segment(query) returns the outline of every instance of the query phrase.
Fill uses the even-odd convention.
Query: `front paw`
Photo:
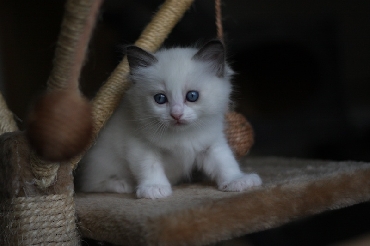
[[[223,191],[242,191],[255,186],[260,186],[262,183],[262,181],[258,174],[243,174],[243,175],[230,181],[224,182],[219,185],[218,188]]]
[[[136,193],[137,197],[140,198],[151,198],[149,199],[163,198],[171,195],[172,193],[172,189],[170,185],[165,185],[158,184],[154,185],[142,185],[138,186]]]

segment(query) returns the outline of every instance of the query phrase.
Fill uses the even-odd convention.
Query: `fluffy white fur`
[[[196,168],[203,171],[207,176],[215,181],[219,189],[225,191],[241,191],[261,184],[261,178],[256,174],[242,174],[225,137],[224,132],[225,125],[224,116],[228,109],[231,88],[230,79],[233,73],[226,63],[222,44],[218,40],[209,43],[200,50],[193,48],[181,48],[163,49],[154,54],[147,53],[134,46],[132,54],[128,51],[128,55],[131,72],[130,79],[133,83],[125,95],[119,107],[101,132],[96,143],[83,160],[83,164],[78,176],[80,190],[87,192],[110,192],[125,193],[136,192],[137,198],[160,198],[168,196],[172,193],[171,185],[190,175],[192,169]],[[193,103],[186,100],[187,91],[196,91],[200,94],[198,100]],[[163,104],[156,103],[153,96],[159,93],[166,95],[168,101]]]

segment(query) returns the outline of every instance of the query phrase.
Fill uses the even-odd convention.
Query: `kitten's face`
[[[231,87],[229,81],[231,71],[225,64],[222,44],[216,41],[210,45],[205,46],[200,50],[189,48],[179,48],[162,50],[153,55],[135,47],[128,51],[128,56],[131,72],[131,78],[134,83],[129,93],[130,101],[138,107],[135,110],[136,116],[145,124],[150,124],[157,125],[158,130],[164,131],[165,129],[174,130],[182,130],[192,126],[199,127],[208,119],[215,116],[224,115],[227,109]]]

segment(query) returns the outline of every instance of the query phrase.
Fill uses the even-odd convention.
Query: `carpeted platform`
[[[174,187],[173,195],[167,198],[154,200],[144,199],[136,199],[133,194],[76,194],[75,198],[79,229],[83,237],[124,245],[203,245],[270,228],[276,227],[303,217],[319,213],[329,209],[337,209],[370,200],[370,163],[350,162],[337,162],[310,160],[289,159],[269,157],[271,158],[248,158],[242,161],[244,172],[256,172],[261,175],[264,182],[263,186],[243,193],[218,191],[212,183],[204,182],[189,184],[184,184]]]

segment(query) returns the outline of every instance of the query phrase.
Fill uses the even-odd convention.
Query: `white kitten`
[[[120,105],[98,137],[97,143],[87,154],[83,161],[83,165],[79,174],[79,189],[86,192],[106,192],[129,193],[135,191],[138,198],[161,198],[171,195],[172,191],[171,186],[190,174],[193,168],[201,170],[209,177],[215,181],[219,189],[225,191],[239,191],[262,184],[260,177],[256,174],[246,174],[242,173],[225,138],[224,131],[225,126],[224,117],[228,109],[229,99],[231,88],[230,79],[233,73],[225,61],[224,47],[220,41],[216,40],[208,43],[200,49],[190,48],[180,48],[164,49],[152,54],[134,46],[127,47],[127,56],[130,67],[130,79],[132,85],[125,95]]]

